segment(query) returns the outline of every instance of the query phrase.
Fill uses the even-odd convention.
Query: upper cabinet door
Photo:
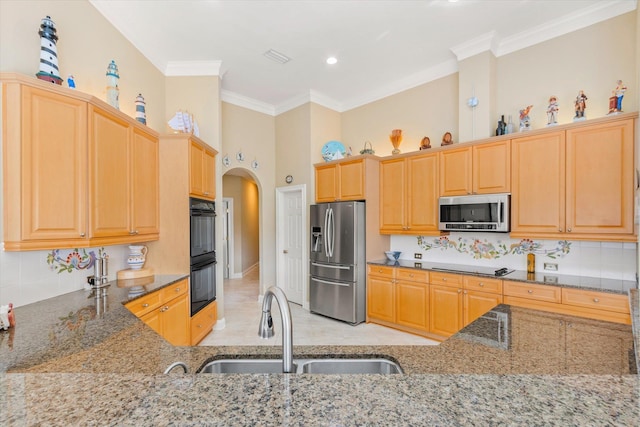
[[[350,200],[360,200],[365,199],[365,165],[364,160],[360,159],[358,160],[341,162],[338,167],[339,173],[339,193],[338,198],[343,201]]]
[[[129,123],[118,116],[94,106],[90,106],[89,123],[89,153],[91,190],[90,188],[91,238],[122,236],[129,235],[132,230],[130,222],[131,180],[131,152],[130,148],[131,132]]]
[[[132,158],[132,233],[143,235],[159,233],[159,142],[157,138],[135,127],[133,133]]]
[[[395,233],[399,233],[406,229],[406,205],[405,201],[406,197],[406,163],[404,158],[385,160],[380,162],[379,187],[380,185],[380,210],[379,214],[380,222],[380,232],[386,234]]]
[[[511,168],[510,140],[504,141],[473,146],[473,159],[472,163],[473,175],[473,194],[510,193]]]
[[[512,234],[535,233],[555,233],[564,232],[565,210],[565,131],[535,136],[512,139],[512,169],[511,224]]]
[[[87,129],[87,103],[36,88],[22,86],[22,119],[12,123],[4,123],[7,133],[15,132],[5,140],[5,214],[10,208],[21,209],[21,215],[5,218],[5,243],[8,247],[12,241],[45,239],[49,240],[84,239],[86,235],[87,151],[86,147]],[[20,105],[4,104],[5,109],[13,109],[12,114],[19,111]],[[22,224],[14,223],[12,218],[21,217]],[[19,137],[18,129],[22,129],[22,138]],[[11,233],[15,234],[6,238]]]
[[[432,154],[422,155],[406,159],[407,165],[407,187],[406,194],[407,216],[407,230],[412,233],[425,232],[438,232],[438,156],[436,152]]]
[[[215,191],[215,153],[209,150],[205,149],[203,155],[203,194],[206,198],[215,199],[216,192]]]
[[[440,152],[440,196],[446,196],[467,195],[472,193],[472,152],[471,147],[455,149]]]
[[[337,197],[338,177],[338,166],[334,163],[329,165],[315,166],[315,180],[316,202],[331,202],[336,201]]]
[[[189,166],[190,178],[190,193],[194,195],[202,196],[204,192],[203,185],[203,179],[202,179],[204,168],[203,162],[204,160],[204,148],[192,140],[190,146],[190,162]]]
[[[583,127],[567,131],[567,161],[566,180],[567,212],[566,223],[567,233],[633,234],[634,229],[633,212],[634,186],[634,121],[628,120]]]

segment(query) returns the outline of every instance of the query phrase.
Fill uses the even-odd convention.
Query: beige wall
[[[376,156],[390,156],[393,148],[389,140],[389,135],[393,129],[403,129],[403,141],[399,147],[402,152],[417,151],[423,136],[429,136],[432,146],[440,146],[443,134],[448,131],[452,133],[454,141],[458,142],[458,77],[456,73],[417,87],[342,113],[342,135],[344,146],[351,146],[355,154],[359,153],[367,140],[372,143]]]
[[[221,149],[218,158],[228,156],[230,160],[230,167],[220,166],[220,174],[224,175],[229,169],[240,168],[256,181],[260,208],[259,227],[260,231],[259,246],[261,267],[260,272],[261,291],[275,284],[275,180],[278,175],[276,171],[276,134],[274,117],[231,104],[222,101],[221,106],[223,127],[222,125]],[[240,150],[244,155],[245,159],[242,163],[235,158]],[[258,162],[258,169],[253,169],[251,164],[254,160]],[[222,178],[218,181],[222,184]]]
[[[106,69],[111,60],[115,60],[119,70],[119,98],[120,110],[135,118],[135,98],[139,92],[145,97],[148,125],[154,129],[164,133],[165,113],[165,77],[87,1],[67,0],[45,1],[0,0],[0,71],[16,72],[35,77],[39,69],[40,41],[38,34],[41,19],[48,15],[55,23],[59,39],[57,43],[58,63],[65,87],[68,74],[74,75],[77,89],[106,101]]]
[[[285,177],[290,174],[294,178],[292,185],[307,185],[308,197],[312,198],[313,184],[312,172],[309,167],[311,155],[310,150],[311,115],[309,103],[290,110],[275,117],[276,159],[276,186],[286,186]]]
[[[557,95],[560,107],[558,123],[570,123],[575,113],[574,102],[579,90],[583,90],[588,97],[586,113],[587,118],[603,117],[608,111],[608,99],[619,78],[629,87],[622,106],[625,111],[638,111],[638,93],[635,43],[637,27],[635,11],[498,58],[496,114],[493,118],[493,124],[497,123],[499,114],[512,114],[516,121],[520,109],[530,104],[534,105],[531,115],[533,129],[545,127],[547,122],[546,110],[550,95]]]

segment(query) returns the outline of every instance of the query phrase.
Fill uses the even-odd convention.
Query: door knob
[[[284,255],[285,254],[288,254],[288,250],[284,249],[286,250],[283,250]]]

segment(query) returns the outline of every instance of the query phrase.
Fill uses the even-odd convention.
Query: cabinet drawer
[[[136,299],[126,304],[126,307],[135,315],[139,318],[153,310],[161,305],[161,291],[156,291]]]
[[[502,280],[498,279],[488,278],[469,276],[464,276],[464,288],[468,290],[474,290],[491,293],[502,294],[503,285]]]
[[[619,295],[600,292],[577,289],[562,288],[562,304],[571,305],[625,313],[630,313],[629,302],[627,295]]]
[[[368,265],[368,274],[374,276],[379,277],[390,278],[394,278],[395,267],[375,265]]]
[[[447,273],[435,272],[432,271],[430,274],[430,283],[435,284],[454,287],[462,287],[463,283],[463,276],[461,275]]]
[[[185,294],[188,290],[188,281],[185,279],[167,286],[160,290],[161,296],[161,302],[165,303],[181,295]]]
[[[423,283],[428,285],[429,279],[429,272],[421,270],[409,269],[398,268],[396,271],[396,278],[399,280],[409,281]]]
[[[524,283],[518,282],[504,281],[503,285],[504,287],[504,296],[512,296],[555,303],[561,303],[561,288],[559,287]]]
[[[191,345],[197,345],[211,330],[217,319],[217,302],[214,301],[191,318]]]

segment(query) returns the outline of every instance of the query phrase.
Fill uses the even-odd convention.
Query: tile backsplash
[[[128,268],[126,261],[129,253],[128,245],[118,245],[96,248],[80,249],[76,255],[74,249],[62,249],[52,255],[52,251],[36,251],[10,252],[0,251],[0,304],[12,303],[17,307],[85,288],[87,284],[87,277],[94,274],[93,268],[87,266],[87,254],[93,252],[97,255],[102,248],[109,255],[108,272],[108,280],[115,280],[117,271]]]
[[[504,267],[520,270],[526,270],[526,255],[530,252],[536,253],[536,271],[544,271],[544,263],[553,263],[558,265],[557,274],[572,275],[628,280],[636,281],[637,261],[637,243],[627,243],[529,239],[512,239],[507,235],[492,233],[460,233],[453,232],[445,238],[391,235],[390,250],[401,251],[400,259],[413,260],[415,252],[422,254],[422,261],[474,265],[499,268]]]

